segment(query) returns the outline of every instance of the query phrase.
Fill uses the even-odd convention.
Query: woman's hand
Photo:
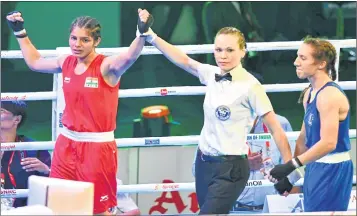
[[[48,174],[50,171],[49,167],[38,159],[38,158],[29,157],[27,158],[23,158],[21,162],[22,168],[26,170],[27,172],[36,171],[46,174]]]

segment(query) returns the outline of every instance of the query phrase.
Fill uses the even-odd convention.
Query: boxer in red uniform
[[[138,19],[137,36],[127,51],[119,55],[107,57],[97,53],[95,49],[101,41],[101,26],[96,19],[86,16],[76,18],[71,25],[69,43],[73,55],[62,55],[55,59],[44,59],[30,41],[23,26],[24,20],[21,13],[16,11],[10,12],[7,16],[8,25],[12,28],[20,46],[25,60],[31,70],[46,73],[63,72],[63,88],[66,105],[62,120],[64,127],[56,142],[51,169],[50,177],[90,182],[94,182],[94,214],[108,214],[110,209],[116,206],[116,194],[117,148],[114,138],[114,131],[116,127],[116,121],[118,102],[118,93],[120,77],[136,60],[139,56],[146,40],[151,39],[145,34],[153,23],[153,18],[146,10],[138,9]]]

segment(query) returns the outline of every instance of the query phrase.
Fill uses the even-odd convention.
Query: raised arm
[[[112,85],[116,85],[120,78],[133,64],[137,60],[140,55],[143,48],[145,44],[145,35],[139,32],[143,31],[146,32],[153,23],[153,18],[146,9],[143,10],[139,8],[138,11],[138,27],[137,36],[131,44],[126,52],[111,56],[107,57],[103,62],[101,69],[103,76],[109,80]]]
[[[61,72],[61,68],[64,61],[67,55],[63,55],[57,58],[53,59],[44,59],[32,43],[27,35],[26,31],[23,26],[24,20],[21,13],[16,11],[8,13],[7,18],[8,25],[12,28],[16,37],[22,52],[24,59],[26,63],[30,69],[37,72],[50,73],[57,73]]]
[[[198,67],[200,63],[190,57],[182,51],[176,47],[167,42],[163,39],[158,36],[150,29],[149,30],[147,34],[148,36],[146,41],[150,43],[163,53],[163,55],[173,63],[179,67],[197,77],[199,77],[198,72]]]

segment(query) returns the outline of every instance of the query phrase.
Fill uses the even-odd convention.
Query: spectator
[[[3,189],[28,189],[28,179],[30,175],[48,176],[50,172],[51,160],[50,153],[46,150],[18,150],[14,151],[5,151],[1,158],[1,178]],[[26,103],[22,101],[1,101],[1,143],[10,142],[30,142],[34,140],[24,135],[20,135],[16,132],[23,124],[26,118]],[[11,202],[12,207],[19,207],[27,205],[27,198],[13,198]]]

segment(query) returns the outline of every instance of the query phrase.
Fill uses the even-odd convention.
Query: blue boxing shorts
[[[348,208],[352,187],[354,170],[353,169],[353,164],[349,157],[349,152],[343,152],[341,153],[336,153],[333,155],[343,156],[345,160],[341,162],[333,163],[337,161],[331,160],[331,155],[326,156],[315,162],[306,165],[303,189],[304,199],[304,208],[305,212],[326,211],[346,211]]]

